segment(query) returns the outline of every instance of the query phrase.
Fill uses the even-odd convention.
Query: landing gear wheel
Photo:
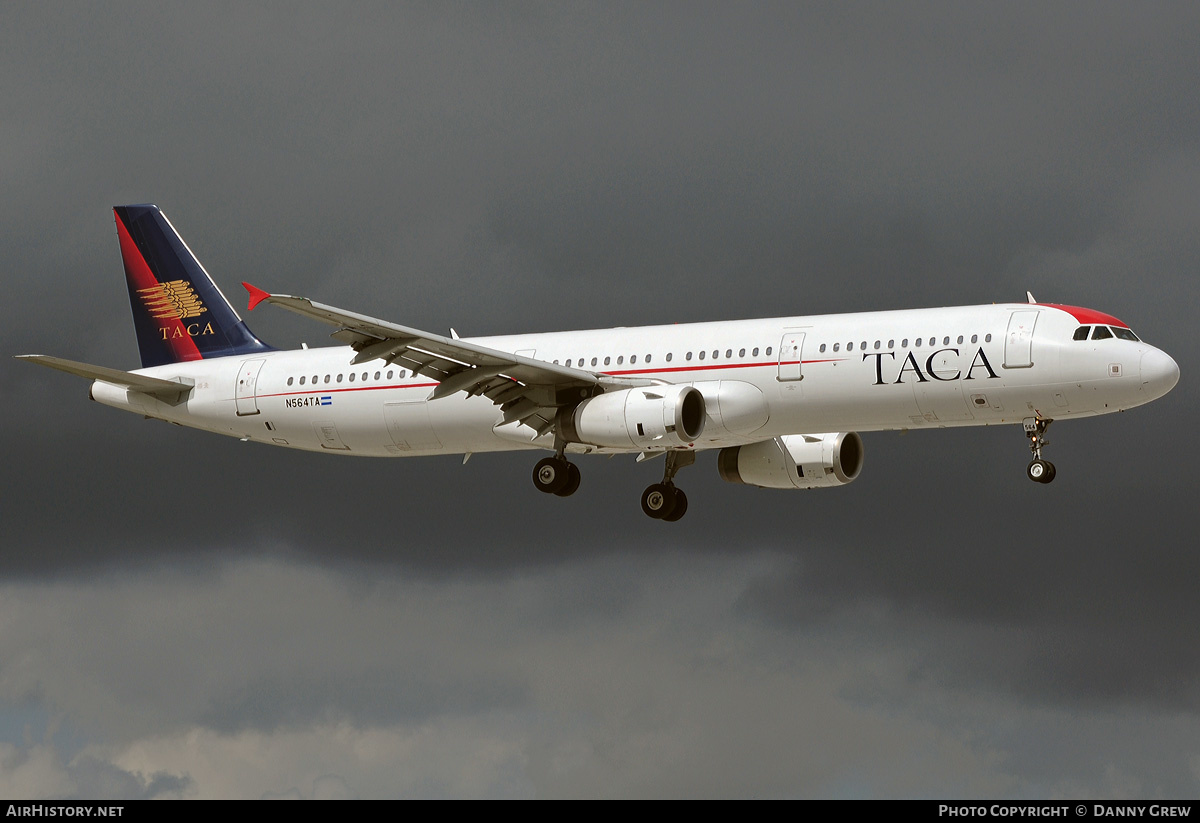
[[[562,488],[554,492],[557,496],[564,497],[572,496],[578,489],[581,482],[581,473],[578,467],[572,463],[564,461],[567,468],[567,480]]]
[[[667,519],[673,513],[677,496],[677,492],[673,486],[659,483],[651,485],[644,490],[641,499],[641,505],[644,513],[648,516],[655,519]]]
[[[1031,481],[1042,483],[1048,483],[1052,481],[1056,473],[1054,465],[1047,461],[1037,458],[1029,463],[1027,469],[1027,475]]]
[[[549,457],[541,460],[537,463],[533,472],[533,481],[536,488],[543,493],[557,494],[570,483],[571,475],[570,471],[571,465],[568,461],[555,457]]]
[[[683,517],[687,510],[687,498],[683,491],[679,489],[675,489],[675,498],[674,505],[670,513],[662,518],[664,521],[671,522],[677,521]]]
[[[1041,450],[1049,443],[1045,436],[1046,431],[1053,420],[1039,417],[1033,418],[1026,418],[1023,422],[1025,433],[1030,441],[1030,448],[1034,459],[1028,464],[1027,475],[1030,480],[1041,483],[1050,483],[1056,477],[1055,465],[1043,459]]]

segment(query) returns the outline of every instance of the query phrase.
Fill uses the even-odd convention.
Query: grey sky
[[[13,5],[0,28],[0,215],[7,300],[0,307],[4,353],[44,352],[128,369],[138,363],[109,207],[124,202],[157,202],[240,310],[242,279],[428,329],[477,334],[1019,300],[1024,294],[1111,311],[1180,362],[1181,385],[1151,407],[1050,429],[1057,482],[1037,488],[1022,477],[1028,450],[1018,428],[866,435],[866,471],[844,490],[786,493],[726,486],[705,457],[679,476],[692,505],[672,529],[643,517],[636,496],[662,467],[585,458],[579,495],[548,501],[530,485],[530,454],[370,462],[272,450],[143,420],[86,402],[86,383],[3,358],[5,442],[0,637],[0,794],[64,796],[562,795],[1041,796],[1195,795],[1200,786],[1195,528],[1194,335],[1200,235],[1200,109],[1195,105],[1200,11],[1188,4],[622,4],[618,5]],[[258,335],[278,346],[325,343],[325,329],[266,307],[246,317]]]

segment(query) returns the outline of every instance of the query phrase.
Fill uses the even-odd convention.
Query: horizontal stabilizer
[[[19,355],[16,359],[21,359],[81,377],[101,381],[152,396],[173,405],[179,403],[191,390],[193,385],[141,375],[129,372],[46,355]]]

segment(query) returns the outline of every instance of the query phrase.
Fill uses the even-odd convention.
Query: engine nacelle
[[[634,388],[605,393],[582,402],[573,410],[560,413],[558,420],[559,430],[567,441],[611,448],[673,448],[692,444],[703,432],[706,416],[704,395],[694,387],[685,385],[666,385]]]
[[[704,396],[708,418],[705,430],[713,438],[723,433],[743,436],[751,434],[764,426],[769,421],[769,407],[763,392],[756,386],[747,382],[731,380],[703,381],[692,383]]]
[[[854,480],[862,469],[864,452],[861,437],[855,432],[804,435],[787,435],[743,446],[722,449],[717,457],[720,476],[728,482],[780,489],[809,489],[844,485]]]

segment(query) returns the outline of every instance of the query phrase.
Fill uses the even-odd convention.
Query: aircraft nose
[[[1164,352],[1155,348],[1151,348],[1142,355],[1140,363],[1140,370],[1143,388],[1153,393],[1155,397],[1165,395],[1177,384],[1180,374],[1178,365],[1171,357]]]

